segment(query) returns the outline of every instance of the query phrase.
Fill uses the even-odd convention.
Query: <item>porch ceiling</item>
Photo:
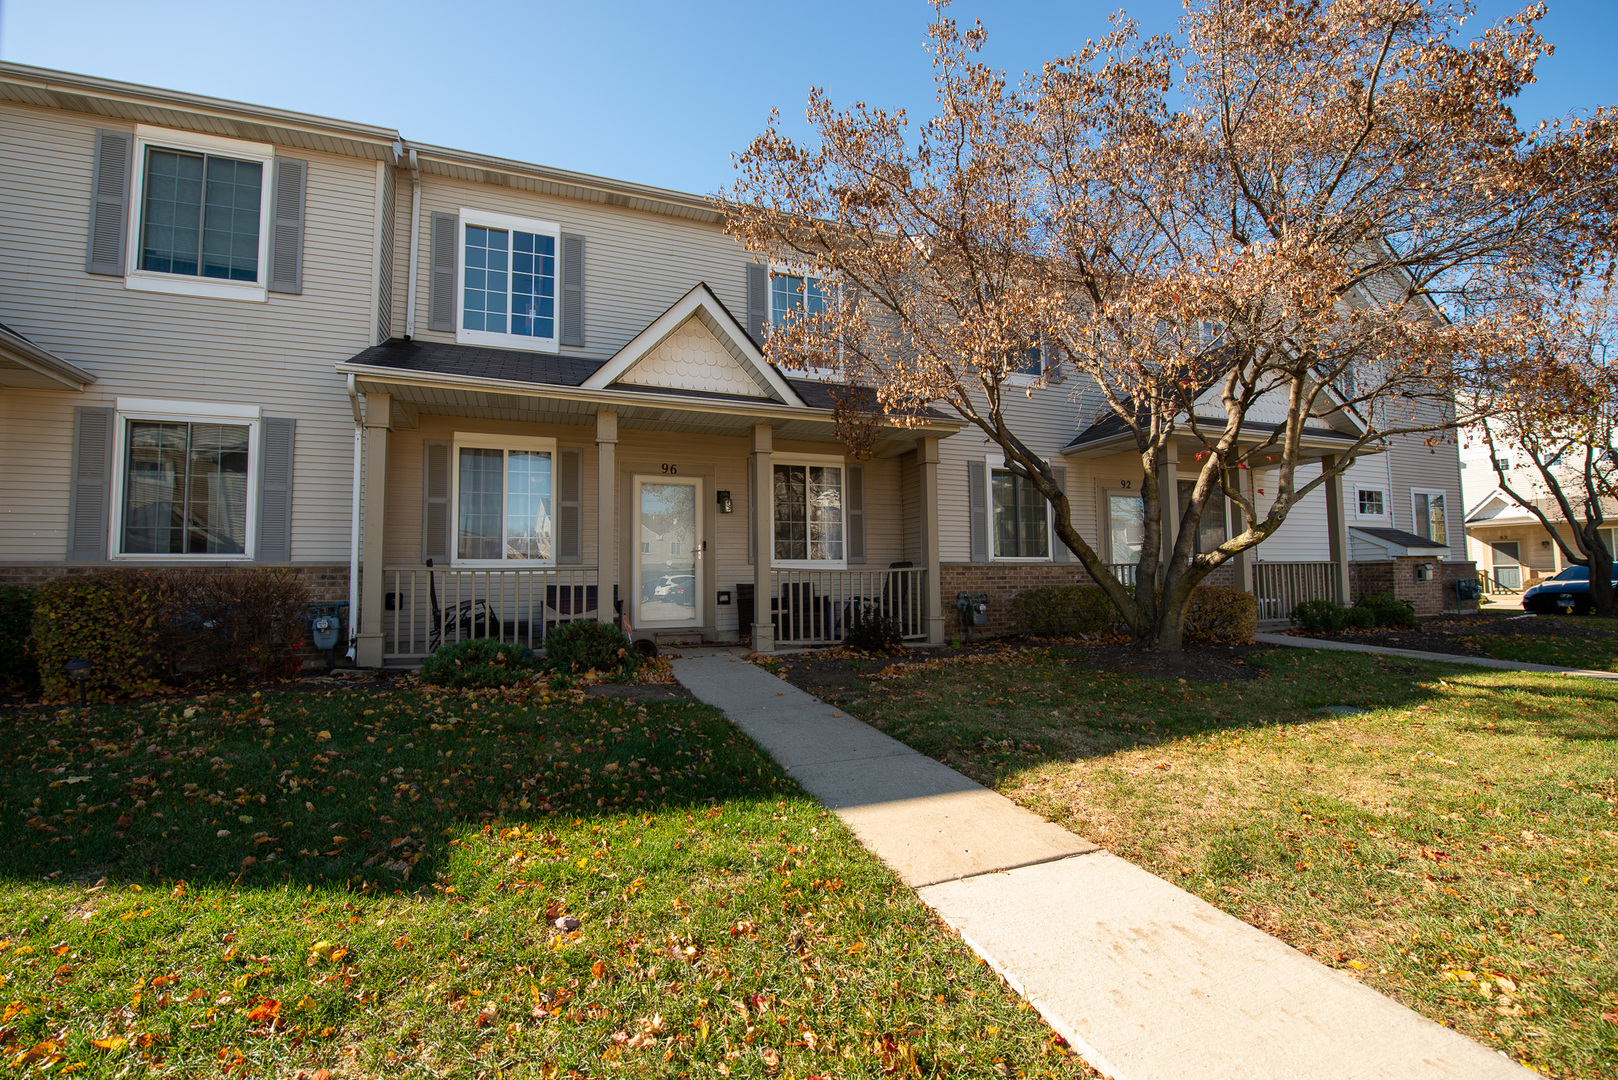
[[[385,393],[410,413],[465,417],[475,419],[594,427],[598,410],[616,412],[619,428],[678,434],[749,437],[755,424],[771,424],[776,441],[839,442],[831,411],[788,406],[768,400],[686,398],[661,392],[627,393],[619,389],[587,390],[582,388],[524,385],[519,389],[447,384],[441,380],[416,378],[396,371],[379,371],[375,367],[339,365],[341,371],[354,374],[359,393]],[[948,436],[960,425],[935,420],[919,428],[887,428],[878,438],[874,451],[879,458],[903,453],[924,436]]]

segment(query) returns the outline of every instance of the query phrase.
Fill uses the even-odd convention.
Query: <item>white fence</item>
[[[384,658],[389,661],[421,659],[442,645],[472,638],[491,638],[536,649],[542,647],[545,635],[559,624],[581,618],[609,620],[613,617],[612,597],[599,597],[597,570],[592,567],[557,567],[514,569],[468,569],[424,566],[384,567]]]
[[[1264,620],[1288,618],[1298,603],[1309,600],[1328,600],[1340,603],[1346,602],[1346,597],[1339,595],[1337,574],[1333,562],[1266,562],[1253,563],[1255,592],[1260,604],[1259,618]]]
[[[771,570],[770,596],[761,601],[757,617],[762,618],[766,602],[777,645],[825,644],[841,642],[861,617],[876,616],[896,620],[904,640],[922,640],[926,637],[924,597],[925,572],[922,568],[900,567],[879,570],[861,571]]]

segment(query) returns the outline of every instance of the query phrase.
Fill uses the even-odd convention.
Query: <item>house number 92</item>
[[[661,466],[662,473],[666,475],[678,475],[678,464],[664,463]]]

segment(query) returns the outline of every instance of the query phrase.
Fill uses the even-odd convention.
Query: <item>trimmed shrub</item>
[[[544,643],[546,655],[544,665],[549,670],[560,673],[582,673],[593,670],[603,675],[613,675],[620,678],[633,674],[640,657],[623,631],[610,624],[588,619],[579,619],[561,625],[547,633]]]
[[[1256,597],[1246,591],[1222,586],[1202,586],[1192,590],[1184,625],[1184,641],[1188,644],[1238,644],[1251,642],[1257,630],[1259,605]]]
[[[30,643],[31,627],[35,604],[35,590],[22,586],[0,586],[0,692],[21,694],[32,698],[39,692],[40,682]]]
[[[1357,604],[1344,610],[1345,627],[1356,629],[1371,629],[1378,625],[1375,612]]]
[[[38,589],[32,623],[32,634],[44,701],[60,701],[76,698],[78,690],[62,666],[78,657],[92,660],[94,665],[84,682],[87,699],[103,702],[161,691],[167,663],[163,643],[162,615],[167,606],[165,576],[149,571],[127,570],[65,576]]]
[[[1099,586],[1048,586],[1025,590],[1012,599],[1009,610],[1010,620],[1018,629],[1031,634],[1054,636],[1098,633],[1118,625],[1120,620],[1116,609]]]
[[[1398,599],[1388,592],[1360,596],[1356,603],[1356,607],[1364,608],[1372,613],[1375,619],[1375,625],[1380,627],[1415,628],[1420,625],[1413,604],[1408,601]]]
[[[849,610],[849,625],[843,640],[845,646],[859,651],[873,653],[890,653],[903,650],[903,628],[899,619],[883,613],[877,605],[868,602],[863,604],[851,606]]]
[[[1335,633],[1341,631],[1345,624],[1345,609],[1330,600],[1308,600],[1298,604],[1291,613],[1291,621],[1307,633]]]
[[[472,639],[442,646],[425,659],[419,671],[419,677],[426,682],[455,689],[477,689],[508,686],[533,679],[540,667],[531,651],[519,645],[488,639]]]
[[[243,679],[255,675],[270,677],[298,672],[301,665],[299,655],[307,640],[310,590],[295,574],[283,569],[235,569],[226,571],[182,570],[163,572],[166,605],[162,616],[164,645],[175,677]]]

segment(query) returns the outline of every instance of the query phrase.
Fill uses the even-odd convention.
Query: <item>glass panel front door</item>
[[[698,589],[698,562],[702,544],[698,511],[698,482],[647,480],[638,481],[636,526],[639,534],[635,545],[638,583],[635,629],[697,627],[703,624]]]

